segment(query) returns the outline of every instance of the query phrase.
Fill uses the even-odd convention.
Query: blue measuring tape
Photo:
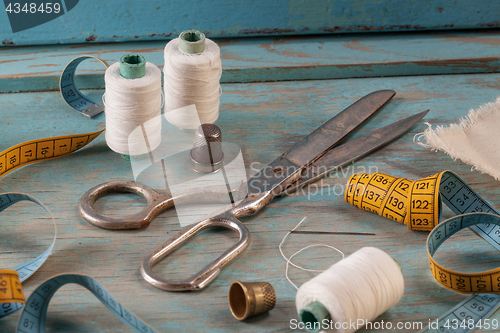
[[[428,327],[418,333],[470,333],[477,329],[491,330],[498,331],[500,324],[497,319],[490,320],[485,318],[490,317],[500,306],[500,295],[492,294],[475,295],[466,299],[434,321],[428,323]]]
[[[99,58],[88,55],[84,55],[76,58],[69,62],[64,69],[60,79],[59,85],[61,94],[65,102],[74,110],[86,116],[91,118],[104,111],[104,104],[95,102],[83,94],[76,86],[75,81],[74,83],[76,69],[80,63],[88,59],[94,59],[104,64],[108,68],[109,66],[106,61]]]
[[[46,206],[40,201],[31,195],[20,193],[5,193],[0,195],[0,212],[20,201],[31,201],[41,206],[50,216],[54,224],[55,231],[52,243],[44,252],[33,259],[17,266],[12,270],[6,270],[0,269],[0,319],[23,309],[18,324],[17,332],[36,333],[46,332],[45,327],[47,309],[51,298],[60,287],[68,283],[76,283],[88,289],[114,314],[126,324],[138,332],[143,333],[152,333],[157,332],[116,301],[97,281],[88,276],[76,274],[65,274],[54,277],[45,282],[34,291],[25,303],[21,284],[38,270],[46,261],[54,248],[57,235],[57,230],[54,218]]]
[[[35,290],[27,301],[24,309],[20,317],[16,333],[45,333],[46,318],[48,306],[51,299],[57,290],[66,284],[73,283],[83,286],[90,291],[114,314],[126,324],[137,332],[144,333],[158,333],[152,328],[115,300],[105,289],[105,288],[94,279],[86,275],[74,274],[62,274],[48,280],[41,285]]]
[[[451,171],[444,171],[438,174],[414,181],[376,173],[369,175],[365,174],[353,175],[349,180],[345,197],[348,202],[363,209],[371,211],[405,224],[412,230],[430,230],[427,244],[430,269],[435,280],[444,287],[457,292],[474,294],[485,293],[500,293],[500,268],[484,272],[472,274],[454,272],[440,265],[433,259],[433,255],[441,244],[459,230],[469,227],[497,249],[500,250],[500,214],[474,191],[461,178]],[[455,319],[460,321],[462,327],[454,325],[447,325],[439,328],[439,332],[470,332],[464,330],[465,317],[469,320],[474,319],[474,324],[470,320],[470,325],[476,327],[480,324],[497,309],[500,303],[500,298],[496,296],[488,298],[491,311],[480,311],[476,310],[471,318],[467,306],[482,296],[473,295],[442,316],[438,320],[443,326],[449,320],[451,315],[459,314]],[[446,204],[457,216],[440,223],[442,201]],[[486,309],[485,305],[480,308]]]
[[[27,194],[19,193],[5,193],[0,195],[0,212],[13,205],[18,202],[26,200],[33,202],[41,206],[50,216],[54,224],[55,231],[52,243],[44,252],[35,258],[29,261],[19,265],[12,269],[18,273],[19,283],[24,281],[36,272],[44,263],[50,255],[54,247],[57,234],[57,230],[55,221],[47,207],[44,204],[34,197]],[[22,308],[24,303],[15,301],[11,302],[3,301],[0,305],[0,319],[16,312]],[[16,284],[17,281],[4,278],[0,283],[0,291],[4,288],[15,288],[10,284]],[[6,292],[4,292],[1,296],[6,296]],[[21,286],[17,286],[17,290]],[[13,301],[16,298],[12,297]],[[5,273],[5,274],[9,275],[11,274]]]

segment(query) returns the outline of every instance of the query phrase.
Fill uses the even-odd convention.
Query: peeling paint
[[[483,23],[479,23],[478,26],[481,27],[490,27],[488,28],[495,27],[499,27],[500,25],[500,21],[495,21],[493,22]]]
[[[11,40],[6,39],[2,41],[2,44],[5,45],[15,45],[15,43]]]
[[[451,34],[440,34],[436,36],[442,36],[445,40],[449,40],[463,45],[468,44],[475,44],[475,45],[479,44],[483,45],[500,46],[500,39],[498,38],[497,38],[480,37],[476,35],[472,36],[458,36]],[[494,37],[497,37],[497,35],[494,35]]]
[[[148,2],[142,7],[130,0],[110,0],[109,3],[98,0],[87,0],[84,7],[75,7],[73,15],[64,15],[54,21],[48,22],[32,30],[11,34],[5,28],[0,39],[20,45],[78,43],[95,42],[92,38],[96,38],[100,41],[154,40],[179,35],[179,27],[195,27],[211,38],[238,36],[257,36],[278,34],[287,35],[294,34],[343,33],[371,31],[425,30],[442,29],[470,29],[500,27],[498,16],[500,9],[500,2],[491,0],[475,2],[468,0],[433,0],[425,3],[413,0],[339,0],[335,1],[319,0],[311,2],[303,0],[256,0],[238,3],[236,8],[231,0],[200,1],[196,0],[187,0],[180,6],[166,5],[157,1]],[[185,8],[197,8],[186,16]],[[113,15],[109,15],[109,8],[115,8]]]
[[[271,34],[288,33],[292,33],[296,31],[295,29],[290,29],[270,28],[265,28],[263,29],[244,29],[239,31],[238,34],[242,35],[253,34],[251,35],[258,34]]]
[[[93,42],[97,40],[97,36],[96,35],[92,35],[88,37],[84,40],[87,42]]]
[[[353,40],[352,42],[346,43],[344,45],[345,47],[350,49],[355,50],[366,52],[373,52],[373,47],[371,46],[362,45],[360,41],[358,40]]]

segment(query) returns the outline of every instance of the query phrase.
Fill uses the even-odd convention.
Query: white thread
[[[102,100],[105,104],[106,126],[105,138],[108,145],[115,152],[128,155],[138,155],[146,153],[158,147],[161,141],[161,109],[162,105],[161,72],[154,64],[146,62],[146,73],[143,77],[134,79],[126,79],[120,75],[120,64],[116,63],[110,66],[105,72],[105,95]],[[143,137],[145,132],[148,137]]]
[[[342,259],[345,259],[344,253],[335,247],[329,245],[323,244],[313,244],[305,247],[292,254],[288,259],[284,254],[282,250],[282,246],[289,234],[297,229],[308,217],[304,217],[295,227],[284,236],[279,246],[279,250],[282,256],[286,261],[286,266],[285,275],[290,284],[294,286],[297,290],[299,289],[290,279],[288,275],[289,265],[290,264],[295,267],[299,269],[304,271],[315,272],[323,272],[323,270],[317,270],[307,269],[297,265],[290,261],[296,255],[305,250],[309,248],[316,247],[325,247],[330,248],[338,252],[342,255]]]
[[[342,323],[356,323],[359,318],[365,321],[371,321],[396,304],[402,297],[404,290],[404,280],[399,266],[388,254],[381,250],[373,247],[364,247],[345,259],[340,261],[322,273],[302,285],[299,289],[296,296],[296,307],[298,312],[307,305],[317,301],[323,304],[328,311],[334,323],[341,323],[336,327],[329,327],[328,332],[338,332],[345,333],[357,331],[351,326]]]
[[[164,54],[164,69],[165,118],[174,125],[183,129],[192,130],[197,128],[199,124],[208,123],[213,123],[218,119],[221,90],[220,85],[220,80],[222,72],[222,68],[220,56],[220,50],[216,43],[209,39],[205,39],[205,51],[199,54],[188,54],[181,51],[179,47],[180,40],[177,38],[168,43],[165,47]],[[180,109],[195,104],[198,117],[195,117],[191,114],[186,114]]]

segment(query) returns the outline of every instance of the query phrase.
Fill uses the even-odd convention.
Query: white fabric
[[[459,159],[465,163],[471,165],[473,170],[477,169],[492,176],[498,181],[500,177],[500,97],[495,102],[482,105],[476,110],[470,110],[468,115],[460,120],[458,124],[453,124],[448,127],[438,126],[435,129],[428,123],[429,128],[419,135],[418,140],[424,138],[426,142],[418,142],[422,146],[445,152],[454,159]]]

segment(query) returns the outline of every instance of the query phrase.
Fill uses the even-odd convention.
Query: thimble
[[[239,320],[244,320],[250,317],[267,312],[274,308],[276,301],[275,291],[271,284],[264,282],[246,282],[234,281],[229,288],[228,297],[230,310],[234,317]]]
[[[222,166],[223,159],[222,142],[221,130],[218,126],[211,124],[202,124],[196,129],[193,146],[190,153],[191,161],[191,165],[194,171],[201,173],[210,173],[217,172]]]

